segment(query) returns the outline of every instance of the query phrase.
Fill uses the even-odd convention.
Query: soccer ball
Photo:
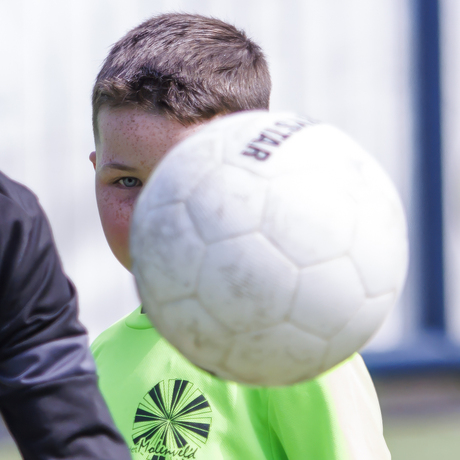
[[[161,334],[194,364],[222,378],[253,385],[278,386],[313,378],[336,365],[360,349],[378,330],[402,289],[408,263],[408,246],[406,224],[402,205],[393,185],[376,161],[344,133],[330,125],[311,122],[294,114],[251,111],[230,115],[213,121],[172,149],[155,170],[140,196],[134,212],[131,230],[131,254],[137,287],[147,315]]]

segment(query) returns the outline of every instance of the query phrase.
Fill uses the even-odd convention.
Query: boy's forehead
[[[102,135],[106,135],[121,134],[126,135],[135,134],[141,131],[167,131],[174,128],[174,123],[160,115],[149,113],[141,110],[135,107],[111,108],[107,107],[102,109],[98,115],[98,126]]]
[[[168,119],[161,115],[146,112],[135,107],[112,108],[106,107],[101,109],[98,118],[99,137],[96,150],[101,154],[110,154],[120,150],[139,153],[161,155],[178,142],[199,128],[201,124],[185,126],[176,121]]]
[[[100,143],[113,145],[120,144],[128,144],[132,146],[155,143],[159,146],[169,143],[181,129],[182,126],[160,115],[153,114],[134,108],[128,108],[112,109],[102,109],[98,117],[99,133],[99,139]]]

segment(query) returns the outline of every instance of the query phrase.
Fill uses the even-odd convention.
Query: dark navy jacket
[[[63,273],[48,222],[33,193],[0,173],[0,410],[25,459],[43,460],[66,459],[129,460],[130,455],[114,425],[104,401],[98,390],[94,362],[88,350],[86,331],[77,318],[76,294],[73,286]]]

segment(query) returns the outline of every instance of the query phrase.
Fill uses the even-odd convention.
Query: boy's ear
[[[90,153],[89,158],[93,165],[94,169],[96,169],[96,152],[94,151]]]

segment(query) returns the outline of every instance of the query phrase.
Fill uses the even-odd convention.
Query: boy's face
[[[96,173],[96,197],[103,230],[111,250],[123,266],[130,271],[131,263],[129,253],[129,228],[132,211],[137,198],[152,171],[160,160],[171,147],[181,140],[199,129],[201,124],[186,126],[158,115],[150,114],[135,108],[126,108],[112,109],[103,107],[98,116],[99,139],[96,143],[96,151],[89,154]]]

